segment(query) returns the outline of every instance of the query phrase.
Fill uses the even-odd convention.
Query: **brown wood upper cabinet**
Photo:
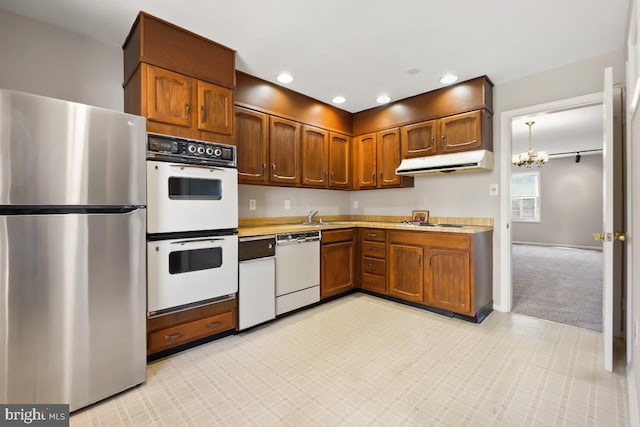
[[[330,132],[329,139],[329,188],[351,189],[351,154],[350,137],[338,133]]]
[[[243,184],[264,184],[269,182],[269,176],[267,169],[269,162],[269,116],[264,113],[236,106],[235,109],[235,119],[237,155],[238,181]]]
[[[291,185],[295,185],[300,184],[300,135],[301,123],[272,116],[270,118],[269,157],[271,163],[270,172],[270,182]]]
[[[413,177],[396,176],[395,171],[400,163],[400,133],[398,127],[378,132],[367,134],[354,138],[354,171],[355,175],[354,182],[354,189],[380,188],[409,186],[413,186]]]
[[[233,91],[229,89],[209,83],[201,81],[197,81],[198,117],[198,129],[218,133],[231,135],[233,132]]]
[[[187,127],[191,127],[192,95],[192,79],[186,76],[171,71],[156,67],[150,66],[147,69],[147,106],[148,110],[147,115],[148,120]]]
[[[329,132],[314,126],[302,125],[302,155],[301,160],[302,164],[301,177],[303,186],[326,188],[329,182],[329,174],[328,170],[329,162]]]
[[[421,122],[401,127],[402,158],[410,158],[480,149],[492,149],[491,114],[484,110],[479,110],[445,117],[440,119]]]

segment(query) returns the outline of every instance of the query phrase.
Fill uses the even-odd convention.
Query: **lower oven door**
[[[238,235],[228,235],[183,239],[163,240],[147,242],[148,276],[148,314],[155,314],[195,303],[236,293],[238,289]]]
[[[206,230],[234,229],[238,227],[238,198],[237,169],[231,168],[153,161],[147,160],[147,232],[151,234]]]

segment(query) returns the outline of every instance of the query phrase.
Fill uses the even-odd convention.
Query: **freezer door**
[[[0,206],[21,206],[44,205],[55,206],[74,205],[78,206],[91,205],[109,206],[130,205],[146,205],[145,172],[146,143],[145,136],[145,119],[141,117],[65,101],[17,92],[0,90]]]
[[[127,214],[0,216],[0,403],[69,403],[72,411],[146,381],[146,353],[145,330],[146,315],[145,258],[145,209],[140,209]]]

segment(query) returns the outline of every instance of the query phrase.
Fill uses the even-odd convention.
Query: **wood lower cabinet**
[[[325,298],[343,293],[352,290],[355,286],[354,261],[355,263],[355,231],[352,229],[341,230],[325,231],[322,234],[321,257],[321,271],[320,294],[321,298]]]
[[[491,305],[492,299],[492,231],[471,234],[455,233],[396,231],[389,231],[387,245],[388,295],[471,317],[485,316],[480,311]]]
[[[412,187],[414,182],[412,177],[395,175],[395,171],[401,162],[400,133],[398,127],[378,132],[362,135],[354,138],[354,180],[353,185],[354,189],[392,188],[397,187]]]
[[[409,301],[420,302],[424,302],[424,270],[423,263],[425,250],[422,246],[394,243],[390,243],[388,252],[389,272],[389,295],[395,296]]]
[[[227,331],[235,330],[236,324],[236,313],[237,307],[235,297],[223,301],[177,312],[154,317],[147,319],[147,356],[170,350],[175,347],[200,339]]]
[[[421,122],[401,127],[401,158],[411,158],[481,149],[493,150],[492,135],[492,115],[484,109],[449,116],[438,119]]]
[[[238,179],[238,182],[242,184],[264,184],[269,182],[269,175],[267,172],[267,166],[269,163],[269,116],[264,113],[236,106],[235,109],[235,126]]]
[[[360,278],[360,286],[364,289],[382,294],[386,294],[387,290],[386,279],[386,264],[387,260],[386,245],[386,230],[376,229],[364,228],[359,230],[360,266],[361,277]]]
[[[296,185],[300,183],[300,133],[301,123],[272,116],[270,118],[269,156],[271,164],[270,175],[270,182],[291,185]]]
[[[428,252],[428,262],[426,278],[424,285],[426,292],[425,302],[429,305],[446,310],[471,315],[472,311],[471,300],[472,296],[470,266],[470,251],[452,250],[437,248],[430,248]]]

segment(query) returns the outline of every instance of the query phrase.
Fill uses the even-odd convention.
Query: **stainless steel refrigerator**
[[[68,403],[73,411],[143,382],[146,378],[145,329],[146,314],[145,219],[146,190],[145,181],[145,118],[70,102],[0,89],[0,403]]]

